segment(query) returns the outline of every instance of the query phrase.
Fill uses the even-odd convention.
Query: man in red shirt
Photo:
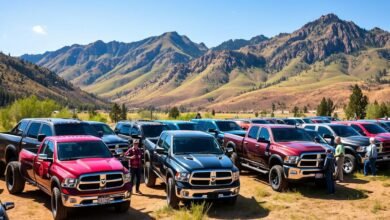
[[[141,178],[142,162],[142,152],[140,148],[139,147],[139,140],[137,139],[133,139],[133,147],[128,150],[125,154],[129,160],[130,171],[131,177],[131,183],[133,188],[134,184],[134,180],[136,177],[136,193],[141,194],[142,194],[139,189],[140,185]],[[132,193],[132,188],[131,190]]]

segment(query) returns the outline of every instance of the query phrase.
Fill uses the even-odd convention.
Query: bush
[[[96,121],[100,122],[107,123],[107,118],[103,115],[99,113],[98,113],[94,115],[91,115],[89,118],[90,121]]]

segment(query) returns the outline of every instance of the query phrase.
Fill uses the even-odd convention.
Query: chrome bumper
[[[97,198],[101,196],[77,196],[76,196],[64,194],[62,192],[61,198],[62,196],[62,202],[65,207],[85,207],[103,205],[107,205],[125,202],[130,200],[131,195],[130,191],[126,191],[126,192],[117,193],[113,194],[103,195],[102,196],[110,198],[109,199],[109,201],[105,201],[104,203],[99,203]]]
[[[284,170],[284,174],[287,179],[294,180],[298,180],[308,178],[323,178],[324,176],[322,170],[318,168],[299,168],[285,165],[283,166]]]
[[[176,194],[178,198],[185,199],[192,199],[190,200],[199,199],[210,199],[209,194],[214,194],[215,196],[211,198],[214,199],[218,199],[229,198],[237,196],[239,193],[240,187],[238,186],[229,188],[211,189],[188,189],[182,188],[184,189],[178,189],[176,185]]]

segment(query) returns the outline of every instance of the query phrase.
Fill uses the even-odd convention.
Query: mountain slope
[[[87,105],[103,107],[108,103],[73,86],[68,82],[58,76],[53,72],[45,68],[42,68],[38,66],[4,54],[0,53],[0,84],[3,91],[5,91],[14,96],[19,97],[34,95],[41,98],[50,98],[70,107],[74,107],[78,106]]]
[[[254,37],[249,40],[241,39],[237,39],[231,40],[233,39],[224,42],[217,46],[213,48],[211,49],[215,51],[226,50],[237,50],[241,48],[249,45],[253,45],[258,44],[261,42],[268,40],[268,38],[263,35],[259,35]]]

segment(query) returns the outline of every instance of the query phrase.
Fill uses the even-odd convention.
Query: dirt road
[[[258,175],[254,173],[244,173],[241,177],[241,194],[237,203],[234,207],[227,207],[222,204],[213,204],[207,214],[208,218],[227,219],[254,219],[258,218],[273,219],[376,219],[390,219],[390,176],[364,177],[358,174],[355,178],[350,177],[343,183],[337,185],[337,195],[326,195],[323,190],[312,184],[305,184],[293,185],[289,192],[281,193],[273,192],[267,184],[265,176]],[[72,219],[94,219],[94,220],[111,218],[120,219],[132,219],[175,218],[176,214],[184,210],[165,213],[165,194],[163,185],[159,184],[156,188],[152,189],[141,186],[142,196],[133,195],[131,209],[127,214],[118,215],[110,208],[91,208],[74,210],[71,214]],[[16,205],[15,209],[9,211],[9,216],[13,219],[40,220],[51,219],[50,204],[50,198],[42,192],[28,185],[23,193],[17,196],[9,195],[5,187],[4,180],[0,180],[0,189],[4,189],[0,196],[2,201],[13,201]]]

